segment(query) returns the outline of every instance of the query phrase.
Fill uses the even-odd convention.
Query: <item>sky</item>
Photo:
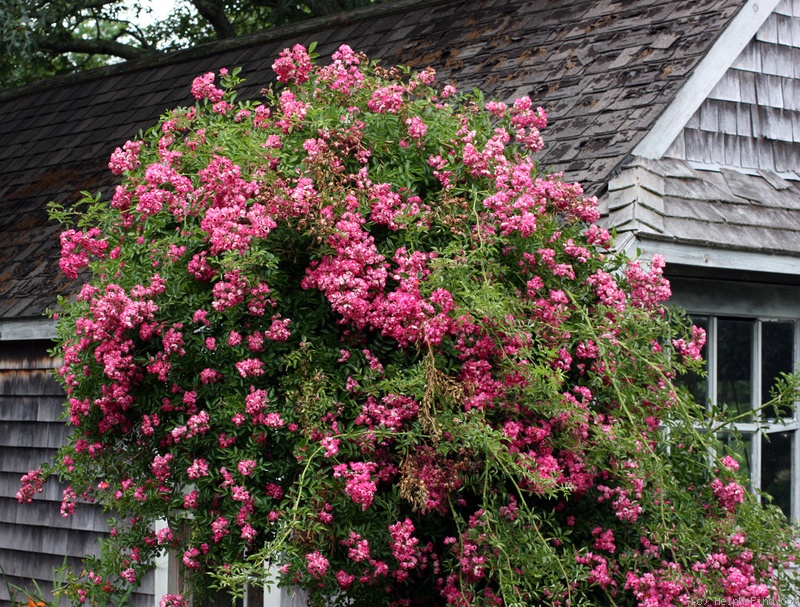
[[[134,11],[128,10],[124,13],[124,17],[140,27],[144,27],[162,20],[170,14],[176,6],[181,4],[186,0],[141,0],[141,5],[145,8],[137,17]]]
[[[131,20],[141,26],[152,24],[168,16],[175,6],[181,3],[181,0],[143,0],[142,5],[150,9],[150,11],[143,11],[138,19],[135,19],[132,12],[128,13]]]

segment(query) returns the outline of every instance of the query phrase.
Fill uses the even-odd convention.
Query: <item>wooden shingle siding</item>
[[[800,258],[800,241],[796,237],[796,227],[800,222],[800,182],[781,178],[778,174],[765,170],[745,172],[736,169],[696,170],[686,161],[669,158],[657,160],[633,158],[618,176],[609,182],[609,192],[602,201],[606,224],[615,226],[619,233],[632,232],[651,241],[675,242],[727,250],[748,251],[765,255],[785,255]]]
[[[53,343],[45,340],[0,341],[0,564],[13,585],[31,588],[33,579],[45,593],[51,590],[54,570],[66,562],[80,572],[80,556],[98,552],[97,538],[108,532],[105,516],[97,507],[79,503],[74,516],[64,519],[60,515],[62,485],[52,478],[45,486],[44,492],[36,497],[32,504],[20,505],[14,497],[20,486],[20,477],[49,459],[68,437],[69,428],[59,419],[64,401],[63,391],[51,374],[58,363],[46,353]],[[140,607],[152,606],[152,579],[147,577],[141,593],[134,596],[133,603]],[[0,583],[0,607],[9,606],[7,587]]]
[[[800,0],[783,0],[769,16],[749,43],[719,81],[669,149],[666,156],[707,164],[787,172],[800,170],[800,92]]]

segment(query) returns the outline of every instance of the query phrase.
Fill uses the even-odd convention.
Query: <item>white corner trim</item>
[[[748,0],[721,35],[665,110],[645,137],[633,150],[633,155],[653,159],[661,158],[687,123],[769,16],[781,0]]]
[[[169,559],[166,551],[162,551],[156,558],[154,564],[154,598],[153,607],[159,607],[162,599],[169,591]],[[159,519],[155,521],[154,531],[157,532],[167,527],[167,522],[163,519]]]
[[[269,586],[265,585],[263,589],[263,607],[282,607],[282,589],[277,587],[275,581],[278,577],[278,567],[274,565],[270,566],[265,561],[264,565],[266,572],[265,577],[271,579],[273,583]]]
[[[0,320],[0,341],[21,340],[52,340],[56,338],[56,321],[45,318],[39,319],[11,320]]]

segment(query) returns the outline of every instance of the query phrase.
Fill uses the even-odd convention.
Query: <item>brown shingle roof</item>
[[[252,97],[272,78],[270,66],[280,50],[295,43],[319,42],[318,51],[324,57],[344,43],[388,63],[437,67],[440,78],[454,81],[461,90],[478,87],[489,96],[507,100],[526,94],[549,111],[552,125],[546,130],[547,147],[541,156],[542,165],[564,171],[568,179],[583,182],[592,193],[600,190],[656,119],[739,8],[744,0],[403,0],[205,46],[151,60],[132,62],[0,93],[0,318],[37,316],[54,303],[54,294],[68,292],[71,287],[57,272],[57,230],[45,219],[48,200],[71,201],[83,190],[110,192],[114,180],[105,167],[112,149],[153,123],[167,108],[190,103],[189,86],[196,74],[240,64],[248,81],[239,96]]]

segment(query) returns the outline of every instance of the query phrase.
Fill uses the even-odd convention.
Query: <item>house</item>
[[[792,411],[755,411],[768,397],[772,376],[791,369],[800,356],[800,127],[800,0],[400,0],[151,59],[125,63],[0,93],[0,563],[12,583],[34,579],[47,589],[54,568],[96,549],[96,538],[107,531],[102,515],[87,506],[65,521],[59,515],[60,489],[53,483],[32,506],[19,506],[14,498],[20,476],[46,459],[68,431],[57,419],[63,395],[49,373],[54,364],[47,353],[54,326],[42,313],[75,288],[58,272],[58,226],[47,220],[46,203],[79,199],[81,190],[111,192],[116,181],[106,167],[110,152],[172,107],[192,103],[188,88],[194,76],[223,67],[241,66],[247,80],[239,97],[253,97],[273,78],[270,65],[284,47],[316,41],[322,58],[344,43],[388,63],[436,67],[439,78],[505,101],[526,94],[549,111],[550,122],[540,163],[563,173],[601,199],[606,224],[617,228],[619,246],[632,253],[664,255],[676,303],[686,307],[708,331],[708,379],[690,383],[698,398],[739,411],[745,444],[737,447],[756,487],[767,490],[790,518],[800,519],[800,445],[797,416]],[[138,606],[153,605],[174,581],[177,567],[164,562],[131,600]],[[267,600],[284,606],[298,599],[272,597]],[[0,584],[0,605],[8,605],[7,589]]]

